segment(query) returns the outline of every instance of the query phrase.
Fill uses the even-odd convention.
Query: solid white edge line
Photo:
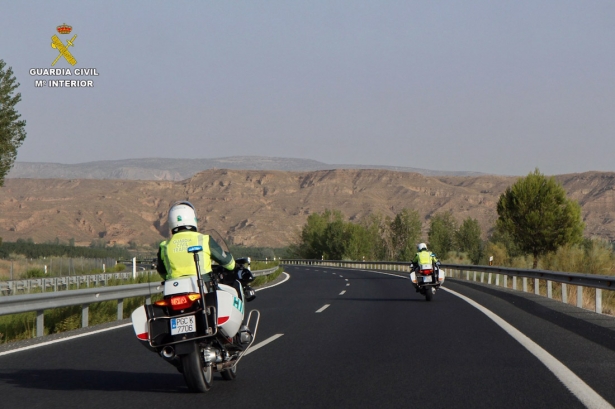
[[[36,348],[48,345],[66,341],[87,336],[120,328],[133,325],[130,323],[125,323],[112,327],[106,328],[85,333],[71,336],[55,340],[40,343],[0,353],[0,356],[7,355],[14,353]]]
[[[265,287],[261,287],[261,288],[254,290],[257,292],[266,289],[271,288],[284,283],[285,282],[290,279],[290,275],[287,273],[285,272],[281,273],[284,274],[286,276],[283,280],[278,283],[270,285]]]
[[[568,389],[588,408],[614,408],[611,404],[604,399],[572,371],[549,353],[525,335],[503,319],[488,309],[469,298],[452,290],[443,287],[442,289],[462,299],[486,315],[504,330],[544,364],[564,385]]]
[[[257,344],[251,347],[247,350],[243,356],[249,355],[249,354],[266,345],[274,341],[284,335],[285,334],[276,334]]]
[[[330,304],[326,304],[318,310],[317,309],[316,313],[320,313],[326,309],[330,306]]]
[[[338,295],[344,295],[346,292],[346,290],[344,290]]]
[[[48,341],[16,349],[3,352],[0,352],[0,356],[7,355],[23,351],[40,347],[57,343],[79,338],[124,327],[132,325],[132,323],[126,323],[115,326],[107,328],[67,337],[51,341]],[[254,291],[258,291],[274,287],[283,283],[290,279],[290,275],[284,271],[282,274],[286,275],[285,279],[278,283],[265,287],[259,288]],[[279,334],[277,335],[281,336],[284,334]],[[268,341],[270,342],[274,340]]]
[[[608,408],[615,409],[612,405],[603,398],[572,371],[562,363],[541,347],[520,331],[491,311],[469,298],[448,288],[442,287],[442,289],[462,299],[482,312],[490,318],[523,346],[546,366],[564,385],[569,390],[588,408]],[[398,278],[407,279],[407,277],[393,274],[370,270],[361,270],[368,272],[393,276]]]

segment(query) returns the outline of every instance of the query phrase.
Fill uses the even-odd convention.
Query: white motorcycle
[[[445,277],[444,271],[440,269],[438,263],[431,263],[427,264],[420,264],[416,266],[411,263],[412,272],[410,278],[416,290],[426,297],[426,301],[432,301],[433,296],[440,287],[444,281]]]
[[[260,318],[260,311],[251,310],[244,325],[244,303],[255,298],[255,294],[248,284],[255,278],[249,270],[249,258],[236,259],[236,271],[229,272],[216,265],[212,266],[211,281],[204,282],[200,271],[199,254],[202,249],[201,245],[188,248],[188,252],[193,253],[197,275],[171,279],[164,282],[163,299],[152,304],[139,307],[132,314],[132,323],[136,336],[145,347],[157,353],[181,372],[190,391],[195,392],[207,392],[212,386],[213,372],[219,372],[225,381],[235,379],[237,371],[237,364],[248,349],[254,342]],[[223,240],[217,239],[218,244],[225,245]]]

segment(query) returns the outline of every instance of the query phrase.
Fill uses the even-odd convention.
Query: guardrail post
[[[537,296],[538,295],[540,294],[539,287],[539,279],[535,278],[534,281],[534,292]]]
[[[146,299],[146,305],[151,305],[151,296],[147,296]]]
[[[547,294],[548,298],[552,298],[552,282],[551,280],[547,280]]]
[[[517,290],[517,277],[515,276],[510,277],[512,278],[512,286],[513,290]]]
[[[484,272],[481,272],[480,281],[482,284],[484,281]]]
[[[492,275],[491,271],[488,275],[488,284],[491,285],[492,283]]]
[[[469,281],[469,270],[466,270],[466,280]]]
[[[583,287],[581,286],[577,286],[577,307],[582,308],[583,306]]]
[[[89,304],[83,304],[82,307],[82,328],[84,328],[88,327],[89,317]]]
[[[596,288],[595,291],[595,312],[601,314],[602,314],[602,289],[598,288]]]
[[[567,297],[567,284],[563,283],[561,285],[562,297],[562,301],[563,303],[567,303],[568,302]]]
[[[527,277],[523,277],[523,292],[527,292],[528,291],[527,288]]]
[[[37,310],[36,313],[36,337],[42,337],[44,334],[44,311],[42,310]]]
[[[507,275],[503,275],[503,287],[507,288],[508,284],[507,285],[508,277]]]
[[[123,299],[118,299],[117,306],[117,320],[122,320],[123,318]]]
[[[498,286],[499,286],[499,284],[500,274],[496,274],[496,280],[495,285]]]

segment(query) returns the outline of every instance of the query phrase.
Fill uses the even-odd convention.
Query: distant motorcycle
[[[421,264],[417,265],[411,264],[411,269],[413,270],[410,275],[410,278],[415,288],[420,294],[424,295],[426,300],[431,302],[433,296],[440,287],[444,281],[445,277],[444,271],[440,269],[438,263],[431,263],[427,264]]]
[[[132,314],[133,328],[137,337],[145,347],[157,353],[165,360],[173,365],[181,372],[190,391],[195,392],[207,392],[212,386],[213,372],[219,372],[225,380],[236,379],[237,364],[248,349],[254,342],[260,318],[260,311],[251,310],[244,325],[244,303],[255,298],[254,290],[247,284],[255,279],[249,269],[250,258],[237,259],[235,272],[230,272],[217,265],[212,266],[211,281],[204,282],[201,275],[199,260],[200,245],[187,248],[193,254],[197,275],[168,280],[164,282],[163,299],[152,304],[139,307]],[[227,246],[221,238],[215,238],[219,244]]]

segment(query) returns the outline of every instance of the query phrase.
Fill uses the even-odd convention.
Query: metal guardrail
[[[74,286],[78,289],[83,286],[87,288],[92,286],[96,287],[102,285],[107,286],[110,280],[129,280],[134,277],[132,272],[125,272],[121,273],[114,273],[98,274],[75,276],[68,276],[37,278],[18,280],[4,281],[0,281],[0,296],[5,295],[27,294],[34,290],[39,290],[43,292],[52,289],[55,291],[67,290]],[[252,272],[255,276],[271,274],[277,267]],[[157,274],[155,270],[141,270],[136,272],[137,276]]]
[[[608,290],[615,291],[615,276],[605,276],[575,273],[568,273],[545,270],[522,269],[488,266],[448,264],[443,263],[440,267],[454,271],[446,276],[462,279],[470,280],[470,275],[472,271],[473,281],[479,282],[477,273],[481,273],[480,282],[508,288],[508,277],[512,278],[512,289],[517,291],[517,278],[522,278],[522,291],[528,292],[527,279],[534,279],[534,294],[540,294],[540,280],[546,281],[547,297],[553,298],[553,282],[562,283],[562,302],[568,303],[567,294],[567,285],[577,286],[577,298],[576,303],[577,307],[582,308],[583,300],[583,287],[595,288],[595,312],[602,313],[602,290]],[[410,262],[356,261],[310,260],[295,260],[281,259],[281,263],[287,265],[317,265],[338,267],[380,269],[410,272]]]
[[[117,300],[117,320],[123,319],[123,299],[128,298],[145,296],[147,304],[151,303],[151,296],[162,292],[164,286],[159,282],[133,284],[65,291],[44,292],[35,294],[16,295],[7,297],[0,297],[0,315],[6,315],[36,311],[36,316],[37,337],[43,336],[44,330],[44,310],[78,305],[82,306],[82,327],[87,327],[89,319],[89,305],[94,303]],[[274,273],[280,266],[276,266],[269,269],[253,271],[254,276],[261,276]]]
[[[124,272],[122,273],[109,273],[73,276],[48,277],[6,281],[0,281],[0,295],[12,295],[29,293],[33,290],[39,290],[43,292],[52,289],[55,291],[67,290],[74,286],[78,289],[82,287],[88,288],[92,286],[96,287],[102,285],[107,286],[110,280],[128,280],[134,277],[132,272]],[[146,274],[151,275],[153,271],[138,271],[136,275],[141,276]]]

